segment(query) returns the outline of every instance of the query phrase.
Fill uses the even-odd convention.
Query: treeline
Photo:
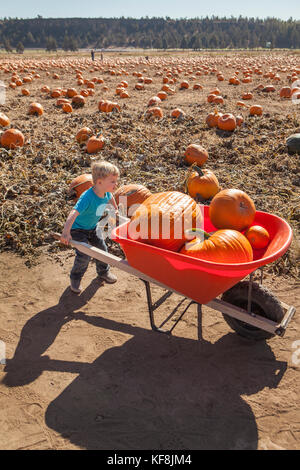
[[[8,51],[15,49],[20,53],[26,48],[44,48],[48,50],[55,50],[59,48],[74,51],[80,48],[92,48],[127,47],[163,49],[188,49],[263,48],[267,47],[300,49],[300,22],[291,18],[287,21],[274,18],[261,19],[257,18],[233,17],[229,18],[211,17],[190,19],[148,18],[135,19],[131,18],[86,18],[46,19],[39,16],[34,19],[3,18],[0,22],[0,46]]]

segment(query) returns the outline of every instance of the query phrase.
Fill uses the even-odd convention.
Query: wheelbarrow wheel
[[[251,312],[260,316],[278,323],[282,321],[284,314],[283,308],[277,298],[266,288],[256,283],[252,283],[251,302]],[[255,341],[269,339],[276,335],[237,319],[227,314],[223,314],[223,316],[228,325],[235,331],[242,336]],[[222,300],[247,311],[248,303],[248,299],[249,281],[242,281],[227,291],[222,296]]]

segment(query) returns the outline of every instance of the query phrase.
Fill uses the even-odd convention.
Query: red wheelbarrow
[[[170,334],[192,304],[197,304],[198,314],[198,336],[201,337],[202,305],[221,312],[225,320],[235,332],[243,336],[255,340],[268,339],[274,336],[283,336],[290,321],[295,313],[295,308],[279,301],[269,290],[262,286],[262,267],[281,257],[288,249],[292,240],[292,229],[286,221],[274,215],[257,211],[253,225],[261,225],[269,232],[271,241],[265,250],[254,250],[254,258],[252,262],[236,264],[221,264],[194,258],[133,240],[128,237],[128,230],[129,218],[113,229],[111,239],[119,243],[126,256],[125,260],[86,244],[74,241],[69,244],[92,257],[100,260],[138,277],[145,283],[151,328],[155,331]],[[156,326],[153,312],[165,302],[174,292],[190,302],[169,330],[162,327],[178,312],[178,306],[167,316],[160,326]],[[151,283],[163,288],[167,292],[153,304],[150,287]],[[204,217],[204,230],[210,232],[215,230],[209,219],[208,206],[202,206]],[[261,270],[259,284],[253,281],[254,271]],[[242,280],[249,275],[250,280]],[[55,238],[60,238],[56,233]]]

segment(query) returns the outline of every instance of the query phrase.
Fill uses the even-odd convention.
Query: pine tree
[[[13,50],[9,39],[5,39],[3,43],[4,49],[8,52],[12,52]]]
[[[25,49],[23,44],[21,41],[17,44],[16,48],[16,52],[22,54],[24,53],[24,49]]]
[[[46,43],[46,51],[50,52],[51,51],[57,51],[57,44],[56,39],[51,36],[47,38]]]

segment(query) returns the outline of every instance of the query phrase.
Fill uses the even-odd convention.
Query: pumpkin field
[[[54,241],[53,232],[61,233],[67,216],[73,206],[72,183],[76,177],[90,175],[92,161],[107,160],[120,169],[119,187],[142,185],[147,195],[171,191],[188,194],[199,203],[209,207],[214,197],[224,190],[243,190],[255,209],[276,215],[287,221],[293,231],[293,243],[284,255],[264,268],[264,283],[283,301],[300,309],[299,273],[300,247],[300,56],[298,51],[200,52],[138,55],[106,53],[92,61],[88,53],[0,55],[0,252],[2,295],[0,340],[5,341],[7,364],[0,367],[0,420],[7,432],[0,439],[0,447],[8,449],[203,449],[299,449],[299,363],[294,346],[299,339],[299,320],[296,314],[284,337],[253,345],[235,335],[215,312],[204,316],[204,342],[195,341],[195,312],[181,323],[171,339],[149,332],[143,286],[133,277],[118,272],[119,283],[97,290],[92,281],[94,268],[90,267],[85,283],[91,282],[80,297],[68,292],[69,271],[73,261],[73,250]],[[116,242],[108,240],[109,252],[124,257],[123,251]],[[205,189],[200,193],[195,181],[200,177],[205,179]],[[185,406],[179,399],[185,392],[188,398]]]

